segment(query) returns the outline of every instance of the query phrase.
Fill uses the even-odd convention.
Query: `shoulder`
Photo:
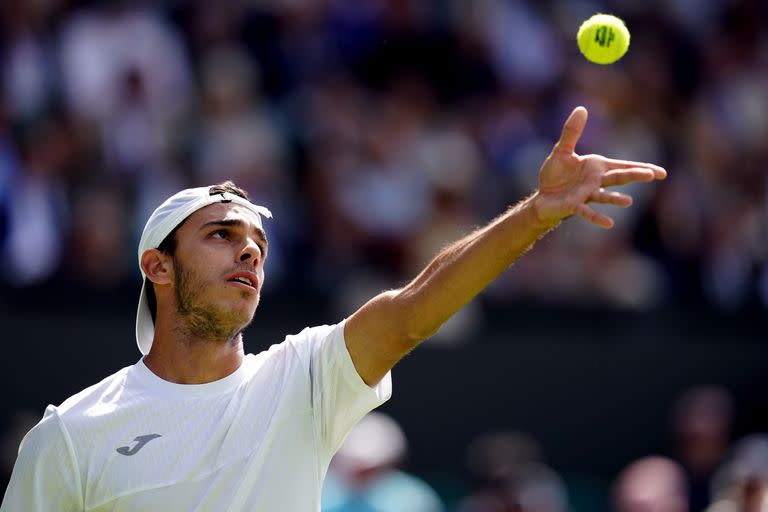
[[[81,475],[71,441],[56,407],[49,406],[40,422],[27,433],[21,443],[9,484],[6,491],[3,507],[8,506],[7,510],[82,510]]]
[[[76,467],[74,454],[70,436],[61,419],[59,411],[55,406],[49,405],[46,409],[42,419],[25,435],[20,444],[17,464],[23,474],[30,478],[37,479],[38,475],[56,473],[63,468],[70,469]]]
[[[285,360],[296,359],[305,363],[309,362],[315,353],[329,341],[338,338],[343,342],[343,331],[344,321],[336,324],[307,327],[297,333],[287,335],[281,343],[272,345],[267,349],[255,355],[249,354],[245,361],[254,370],[262,366],[267,362],[274,365],[277,360]]]
[[[344,320],[336,324],[308,327],[296,334],[288,335],[285,342],[295,350],[301,354],[315,350],[329,341],[335,339],[339,339],[343,341]]]
[[[340,323],[328,325],[328,324],[310,327],[305,328],[298,333],[289,335],[286,338],[287,341],[293,344],[320,339],[326,338],[331,335],[337,330],[343,331],[343,326],[345,321],[338,322]]]
[[[282,342],[271,346],[267,349],[257,354],[248,354],[244,361],[246,379],[250,381],[257,380],[257,375],[263,377],[268,376],[279,379],[281,375],[285,378],[298,372],[308,377],[318,357],[328,357],[328,354],[337,352],[334,347],[343,346],[343,322],[331,325],[323,325],[305,328],[298,333],[287,335]],[[338,343],[328,343],[334,339],[338,339]]]
[[[66,421],[82,415],[86,415],[92,408],[97,406],[105,401],[111,401],[119,395],[124,388],[130,374],[135,365],[123,368],[113,374],[73,395],[60,404],[56,409],[59,415]]]
[[[70,397],[58,406],[48,405],[42,418],[27,434],[22,441],[20,448],[38,457],[45,453],[53,453],[73,455],[73,442],[71,433],[73,425],[76,432],[84,420],[89,417],[89,411],[95,407],[118,386],[124,381],[130,367],[123,369],[95,384]]]
[[[58,408],[50,404],[46,409],[42,418],[34,427],[27,432],[20,445],[20,452],[22,449],[37,453],[49,451],[45,448],[55,444],[63,445],[67,444],[67,439],[66,430],[63,425]]]
[[[60,415],[60,411],[54,405],[49,405],[46,409],[42,418],[33,428],[29,430],[22,440],[19,446],[19,459],[23,458],[29,461],[43,462],[37,470],[53,470],[46,461],[73,461],[73,453],[71,439]]]

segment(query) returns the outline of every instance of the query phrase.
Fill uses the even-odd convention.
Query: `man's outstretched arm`
[[[505,270],[543,235],[569,216],[577,215],[605,229],[614,226],[611,218],[592,209],[588,203],[599,203],[627,207],[631,205],[632,199],[624,194],[606,191],[604,187],[666,178],[666,170],[651,164],[610,159],[597,155],[578,156],[575,152],[575,146],[583,131],[587,118],[587,110],[578,106],[565,123],[561,137],[541,167],[538,191],[482,228],[443,249],[417,277],[403,288],[380,293],[349,317],[345,327],[346,344],[358,372],[366,383],[375,384],[405,355],[422,341],[435,333],[445,321]]]

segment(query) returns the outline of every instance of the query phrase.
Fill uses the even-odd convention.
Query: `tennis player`
[[[252,204],[245,193],[230,183],[181,191],[164,202],[147,220],[137,253],[144,282],[139,301],[135,332],[142,359],[46,411],[42,419],[24,438],[2,506],[2,512],[83,511],[262,511],[303,512],[320,510],[320,490],[330,460],[352,427],[368,412],[391,397],[390,369],[508,267],[538,239],[569,216],[578,216],[603,228],[611,228],[613,219],[592,209],[590,202],[629,207],[632,198],[603,187],[665,178],[665,170],[655,165],[575,154],[575,147],[587,120],[587,111],[580,106],[567,119],[560,139],[541,167],[538,190],[489,224],[447,247],[412,281],[401,289],[382,292],[340,323],[308,328],[257,355],[244,354],[241,334],[251,320],[259,302],[269,244],[261,221],[271,215],[266,208]]]

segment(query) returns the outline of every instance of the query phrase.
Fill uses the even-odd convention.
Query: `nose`
[[[252,262],[254,266],[258,266],[262,259],[262,253],[261,249],[257,243],[251,238],[247,237],[245,242],[239,255],[239,262]]]

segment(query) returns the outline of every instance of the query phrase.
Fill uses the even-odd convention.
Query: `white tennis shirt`
[[[85,511],[182,511],[215,512],[230,511],[319,512],[321,488],[329,462],[350,430],[365,414],[388,399],[392,393],[390,373],[375,387],[366,386],[355,370],[344,341],[342,324],[309,328],[257,355],[248,354],[236,372],[218,381],[197,385],[181,385],[159,379],[140,361],[66,400],[59,407],[49,406],[42,420],[24,438],[0,512]]]

